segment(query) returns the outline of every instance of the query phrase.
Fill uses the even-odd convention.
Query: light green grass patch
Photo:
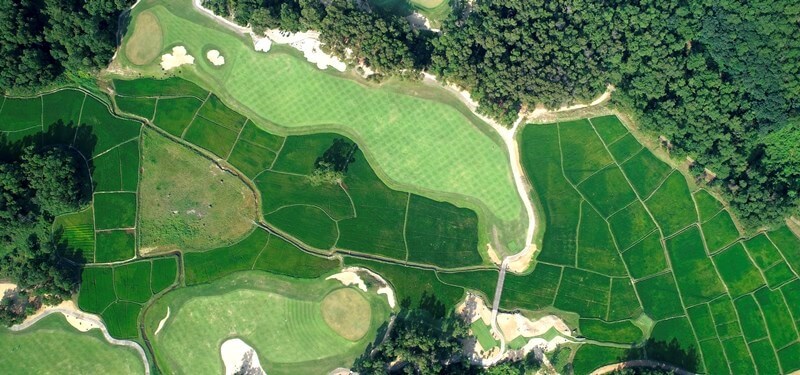
[[[672,273],[667,273],[644,280],[636,282],[635,286],[642,303],[645,313],[654,320],[657,320],[675,316],[682,313],[683,310],[677,288]]]
[[[554,305],[557,308],[567,311],[573,311],[586,318],[602,318],[606,315],[610,292],[610,280],[608,277],[585,271],[569,267],[565,267]]]
[[[618,212],[609,218],[609,222],[616,241],[620,249],[627,249],[656,229],[656,226],[641,202],[637,200],[632,203],[624,209]]]
[[[604,145],[591,126],[588,120],[582,119],[558,124],[563,165],[564,174],[572,183],[576,185],[590,176],[612,163],[613,161],[607,152]]]
[[[716,324],[715,324],[709,308],[707,304],[700,304],[687,308],[687,315],[694,329],[695,334],[698,340],[717,339]]]
[[[195,251],[211,249],[235,242],[251,231],[256,214],[256,203],[254,193],[238,178],[224,171],[213,162],[180,144],[172,141],[153,131],[145,131],[143,135],[143,154],[141,188],[141,209],[139,221],[141,241],[140,246],[148,252],[162,252],[172,250]]]
[[[202,103],[201,101],[193,97],[179,97],[177,98],[162,98],[158,99],[155,116],[153,123],[160,128],[174,136],[181,137],[188,126],[190,125]]]
[[[732,373],[737,374],[751,374],[755,373],[755,367],[751,358],[749,350],[744,340],[740,335],[723,340],[722,344],[729,362]]]
[[[626,344],[631,344],[642,339],[643,334],[641,330],[631,322],[626,320],[617,322],[605,322],[601,320],[593,319],[580,319],[580,331],[582,335],[588,339],[603,342],[612,342]]]
[[[44,318],[29,328],[19,332],[12,332],[6,329],[0,329],[0,347],[5,348],[5,353],[0,358],[0,367],[8,374],[139,374],[144,373],[144,366],[138,353],[127,347],[114,346],[107,342],[97,328],[84,333],[76,330],[59,314],[54,314]]]
[[[619,119],[614,115],[608,115],[606,116],[594,117],[589,120],[605,144],[610,144],[628,134],[628,131]]]
[[[608,314],[606,320],[613,321],[632,318],[640,314],[642,311],[637,295],[629,278],[613,278],[611,286],[611,295],[609,305]]]
[[[753,295],[746,295],[734,301],[735,306],[742,328],[743,333],[748,342],[755,341],[767,337],[767,332],[763,317],[758,305]]]
[[[578,267],[610,276],[628,276],[627,271],[613,240],[608,225],[603,219],[592,207],[584,203],[582,209],[582,213],[578,241]]]
[[[705,189],[702,189],[697,191],[693,194],[697,207],[701,221],[705,221],[709,220],[719,213],[723,208],[721,203]]]
[[[763,271],[783,261],[783,259],[777,248],[772,243],[768,237],[764,234],[760,234],[744,242],[744,244],[748,252],[755,262],[758,267]]]
[[[635,200],[636,196],[619,168],[615,165],[611,165],[589,177],[578,185],[578,188],[593,205],[604,217],[608,217],[627,206]]]
[[[670,173],[672,169],[665,163],[653,155],[653,153],[644,147],[640,152],[630,158],[621,165],[622,170],[631,182],[633,187],[642,199],[649,197],[660,185]]]
[[[764,374],[775,374],[780,372],[777,357],[768,339],[763,339],[758,341],[749,343],[749,348],[754,360],[758,372]]]
[[[623,252],[622,256],[627,266],[631,276],[635,279],[643,278],[657,273],[664,270],[668,267],[660,235],[657,231],[652,233]]]
[[[778,291],[771,291],[765,288],[756,291],[755,296],[763,312],[768,331],[774,347],[781,348],[796,340],[798,336],[791,318],[790,313],[780,292]]]
[[[614,158],[617,163],[621,164],[623,163],[638,153],[643,147],[632,134],[627,134],[622,138],[608,145],[609,152]]]
[[[715,335],[715,337],[699,342],[700,349],[702,353],[706,369],[710,374],[719,374],[730,373],[728,362],[725,356],[724,350],[719,339]]]
[[[479,319],[474,322],[469,326],[473,334],[477,339],[484,351],[499,346],[499,342],[492,336],[489,326]]]
[[[114,79],[113,82],[116,92],[121,95],[130,96],[148,97],[181,96],[189,96],[194,97],[200,100],[204,100],[209,95],[207,91],[188,81],[178,78],[156,79],[146,78],[138,78],[134,80],[128,80]]]
[[[786,259],[786,260],[796,273],[800,271],[800,238],[786,226],[781,226],[781,227],[768,233],[768,235],[778,248]]]
[[[227,158],[235,143],[238,135],[237,131],[232,130],[226,127],[206,119],[202,117],[196,116],[184,134],[184,139],[196,145],[209,151],[222,158]]]

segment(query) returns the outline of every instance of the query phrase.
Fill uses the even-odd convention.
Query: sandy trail
[[[45,317],[56,313],[60,313],[64,315],[69,323],[78,329],[85,332],[83,328],[79,328],[75,325],[79,323],[86,325],[84,327],[96,328],[100,329],[106,341],[114,345],[126,346],[135,349],[140,356],[144,364],[145,375],[150,375],[150,364],[144,351],[137,343],[127,340],[119,340],[111,337],[102,321],[95,315],[82,312],[77,310],[71,301],[65,301],[71,303],[67,305],[62,304],[57,307],[49,307],[30,317],[20,324],[8,328],[13,331],[21,331],[33,325],[37,322]],[[72,307],[59,307],[70,305]]]

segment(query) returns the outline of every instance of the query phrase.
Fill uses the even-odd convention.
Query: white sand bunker
[[[225,59],[223,55],[222,57],[220,53],[217,49],[212,49],[207,52],[206,56],[209,61],[214,65],[216,66],[220,66],[225,64]]]
[[[194,64],[194,57],[188,54],[186,48],[183,46],[176,46],[172,48],[172,53],[162,55],[162,61],[160,64],[163,70],[169,70],[186,64],[190,65]]]
[[[549,315],[533,321],[518,313],[514,314],[500,313],[497,317],[497,323],[504,336],[508,340],[512,340],[519,336],[528,338],[542,335],[554,327],[561,335],[567,336],[571,336],[571,331],[567,325],[559,318],[553,315]]]
[[[154,331],[154,335],[157,335],[161,330],[165,324],[168,319],[170,315],[170,309],[168,306],[166,316],[160,321],[155,332]]]
[[[367,269],[358,267],[346,267],[339,273],[327,277],[326,280],[336,279],[346,286],[354,285],[364,292],[368,291],[366,284],[358,274],[360,272],[366,273],[377,282],[379,286],[376,292],[380,295],[385,295],[391,308],[395,308],[396,302],[395,293],[389,284],[379,275]]]
[[[261,365],[257,354],[253,348],[238,338],[228,340],[223,343],[220,349],[221,355],[226,369],[225,374],[232,375],[236,373],[253,374],[266,374]]]
[[[272,43],[281,44],[287,44],[303,53],[307,61],[315,64],[320,69],[326,69],[330,67],[342,72],[346,70],[347,64],[336,57],[325,53],[321,48],[322,44],[319,39],[319,33],[314,31],[292,33],[275,29],[265,31],[266,38],[257,40],[254,47],[258,51],[268,52]]]

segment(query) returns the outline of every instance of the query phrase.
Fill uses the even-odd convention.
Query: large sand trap
[[[287,44],[303,53],[307,61],[315,64],[320,69],[325,69],[331,67],[341,72],[346,70],[347,65],[337,57],[325,53],[321,48],[322,43],[319,40],[319,33],[314,31],[292,33],[283,31],[276,29],[266,30],[265,35],[273,42],[279,44]],[[263,44],[259,45],[260,41],[256,42],[256,50],[269,50],[269,45]]]
[[[207,52],[206,56],[209,61],[214,65],[216,66],[220,66],[225,64],[225,59],[223,55],[222,57],[220,53],[218,50],[212,49]]]
[[[571,336],[571,331],[567,325],[559,318],[553,315],[549,315],[533,321],[518,313],[514,314],[500,313],[497,317],[498,325],[505,338],[510,341],[519,336],[528,338],[542,335],[552,328],[554,328],[561,334],[565,336]]]
[[[238,372],[243,366],[247,366],[252,371],[244,373],[251,374],[266,374],[262,368],[257,354],[253,348],[240,339],[234,338],[225,341],[220,348],[221,356],[226,369],[225,374],[232,375]]]
[[[340,281],[343,285],[347,286],[354,285],[363,291],[367,293],[367,288],[360,276],[354,272],[350,271],[345,271],[330,276],[325,279],[328,280],[334,279]]]
[[[170,309],[168,306],[166,316],[162,319],[160,321],[158,325],[156,331],[155,329],[154,335],[157,335],[164,326],[170,315]]]
[[[162,61],[160,64],[163,70],[170,70],[185,64],[191,65],[194,64],[194,57],[187,54],[187,49],[183,46],[177,46],[172,48],[172,53],[162,55]]]

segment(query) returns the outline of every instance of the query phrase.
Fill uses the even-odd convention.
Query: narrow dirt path
[[[592,372],[591,375],[602,375],[626,368],[630,368],[643,367],[671,371],[678,375],[695,375],[693,373],[672,365],[650,360],[633,360],[604,366],[597,369]]]
[[[144,350],[135,342],[127,340],[119,340],[110,336],[105,325],[97,316],[78,311],[62,308],[53,308],[48,310],[28,321],[26,321],[21,324],[10,327],[10,331],[21,331],[33,325],[45,317],[55,313],[60,313],[67,317],[72,317],[83,321],[89,324],[98,326],[106,340],[113,345],[127,346],[137,351],[141,358],[144,365],[145,375],[150,375],[150,364]]]

